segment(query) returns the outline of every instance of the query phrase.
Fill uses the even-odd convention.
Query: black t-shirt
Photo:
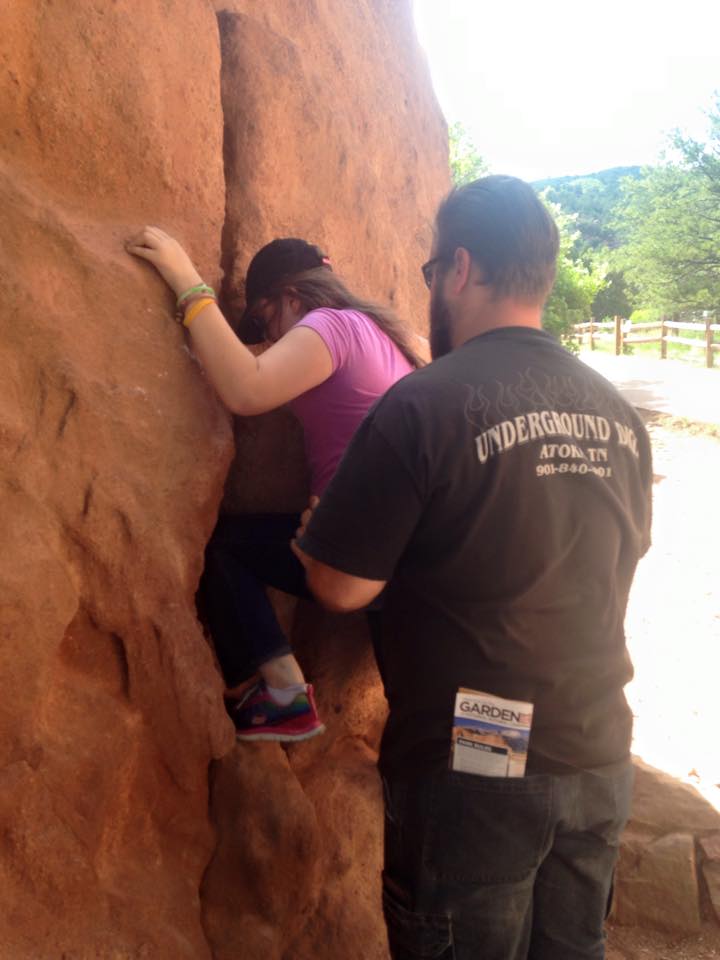
[[[367,415],[316,510],[300,546],[313,557],[348,574],[390,582],[385,594],[377,656],[391,712],[381,748],[380,769],[397,776],[448,766],[454,695],[464,687],[535,704],[528,769],[596,768],[624,761],[629,751],[632,719],[622,689],[633,674],[622,630],[628,594],[637,561],[649,545],[652,469],[648,436],[636,412],[605,379],[563,349],[549,334],[528,327],[494,329],[398,382]]]

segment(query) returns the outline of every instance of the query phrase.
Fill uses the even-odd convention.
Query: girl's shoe
[[[324,732],[325,727],[319,720],[314,698],[312,685],[308,684],[305,691],[300,693],[286,706],[277,703],[270,695],[262,681],[250,687],[240,700],[226,702],[228,712],[236,728],[236,739],[246,741],[269,741],[288,742],[306,740]]]

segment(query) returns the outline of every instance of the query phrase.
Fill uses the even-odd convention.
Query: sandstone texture
[[[217,4],[222,58],[222,93],[225,161],[228,172],[226,217],[223,235],[224,293],[230,316],[244,304],[244,275],[249,260],[258,248],[278,236],[299,236],[319,245],[331,258],[334,269],[357,295],[393,305],[402,319],[419,333],[427,332],[428,298],[419,267],[430,255],[434,210],[449,187],[447,164],[447,132],[432,91],[424,58],[414,38],[410,2],[393,0],[345,0],[339,4],[324,0],[231,0]],[[297,509],[307,501],[306,477],[297,468],[301,446],[297,425],[283,411],[235,423],[236,456],[226,494],[225,508],[231,512]],[[268,471],[267,463],[287,462],[286,471]],[[272,457],[255,456],[260,447]]]
[[[631,822],[633,828],[647,830],[657,835],[679,831],[690,832],[705,837],[712,837],[714,831],[720,831],[720,812],[692,785],[679,780],[635,758],[635,781]]]
[[[276,745],[237,748],[222,707],[221,682],[195,613],[194,592],[236,448],[225,505],[234,510],[287,510],[301,508],[307,487],[297,426],[285,412],[233,424],[209,388],[172,317],[172,298],[152,268],[125,255],[122,242],[145,223],[157,223],[184,242],[209,283],[223,282],[227,298],[241,300],[243,268],[256,248],[276,235],[300,235],[324,245],[351,286],[366,296],[393,302],[405,318],[422,330],[427,303],[418,268],[428,255],[433,209],[447,187],[446,133],[413,32],[409,0],[210,2],[203,0],[26,0],[0,9],[0,284],[5,310],[0,355],[0,520],[4,548],[0,557],[0,754],[0,957],[7,960],[251,957],[385,957],[385,942],[377,901],[382,809],[374,761],[385,710],[362,618],[343,619],[302,609],[295,628],[299,650],[316,682],[329,733],[318,741],[286,751]]]
[[[712,913],[716,922],[720,923],[720,862],[711,862],[709,861],[702,864],[702,874],[707,888],[709,901],[712,909]]]
[[[447,138],[426,73],[424,58],[415,43],[410,4],[393,0],[356,0],[339,4],[324,0],[287,0],[281,4],[260,0],[231,0],[218,4],[223,69],[222,76],[226,160],[234,175],[228,182],[225,258],[227,293],[242,295],[245,266],[258,246],[278,236],[301,236],[322,246],[351,288],[367,297],[392,303],[405,320],[423,331],[426,326],[427,298],[419,267],[429,256],[434,209],[449,185],[447,171],[437,163],[446,153]]]
[[[655,840],[639,840],[630,835],[625,840],[618,887],[617,920],[621,923],[648,927],[682,935],[697,932],[700,928],[699,891],[693,834],[672,833]]]
[[[296,960],[343,956],[387,960],[385,931],[379,906],[379,880],[383,821],[380,782],[374,765],[386,708],[368,646],[363,615],[339,619],[307,604],[298,615],[293,639],[305,666],[317,685],[319,710],[329,730],[323,737],[285,749],[275,744],[241,745],[215,765],[212,787],[213,819],[218,823],[219,843],[203,883],[204,922],[218,960],[240,957],[289,958]]]

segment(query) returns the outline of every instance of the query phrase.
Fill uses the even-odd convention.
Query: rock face
[[[362,615],[342,619],[308,606],[302,608],[295,633],[296,647],[318,690],[318,708],[329,731],[322,737],[284,750],[278,744],[242,745],[215,765],[212,789],[212,811],[219,830],[219,844],[203,883],[204,923],[218,960],[238,957],[307,960],[320,956],[387,959],[386,937],[380,910],[379,875],[383,824],[380,784],[375,770],[376,750],[385,714],[384,702],[367,643]]]
[[[419,266],[429,255],[432,217],[440,196],[447,188],[447,173],[437,165],[446,152],[446,134],[427,81],[418,82],[425,70],[417,46],[408,42],[413,34],[410,3],[385,0],[333,3],[328,0],[289,0],[283,3],[239,2],[222,3],[219,19],[223,66],[222,79],[226,160],[234,175],[228,182],[225,261],[229,293],[241,292],[246,263],[258,246],[277,236],[302,236],[323,247],[351,288],[371,298],[393,303],[407,321],[424,324],[427,307]]]
[[[696,932],[700,929],[699,893],[694,838],[692,834],[672,833],[656,839],[626,837],[623,847],[618,895],[617,918],[622,924],[642,926],[682,935]]]
[[[239,279],[253,250],[275,235],[301,234],[327,247],[338,270],[359,293],[394,303],[412,323],[426,311],[418,266],[428,254],[433,209],[447,186],[445,132],[414,37],[408,0],[229,2],[214,10],[203,0],[74,0],[69,4],[29,0],[0,10],[0,277],[5,315],[0,353],[3,398],[0,407],[0,653],[4,695],[0,700],[0,887],[3,892],[0,953],[4,960],[98,957],[149,958],[384,956],[384,936],[376,902],[381,823],[379,789],[373,765],[384,708],[360,619],[345,621],[304,609],[296,631],[330,728],[327,737],[285,753],[277,746],[239,749],[221,705],[221,683],[195,615],[194,593],[233,453],[233,430],[171,318],[171,297],[151,268],[126,256],[122,241],[146,222],[156,222],[183,240],[209,283],[224,279],[228,297],[242,296]],[[285,413],[234,425],[238,453],[228,503],[234,509],[286,510],[301,506],[305,487],[297,430]]]

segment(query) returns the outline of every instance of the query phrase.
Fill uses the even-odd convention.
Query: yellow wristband
[[[208,305],[216,303],[216,300],[212,298],[203,298],[193,303],[187,311],[183,320],[183,325],[188,328],[190,324],[199,313]]]

